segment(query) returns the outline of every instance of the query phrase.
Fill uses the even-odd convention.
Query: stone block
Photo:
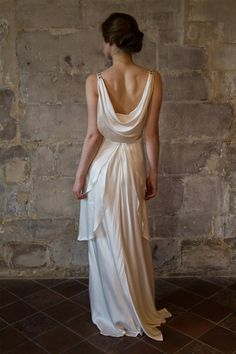
[[[22,139],[27,140],[37,140],[50,141],[50,143],[69,140],[70,142],[83,143],[87,130],[88,119],[87,116],[87,109],[85,105],[71,104],[66,105],[59,105],[55,106],[49,105],[31,105],[26,107],[24,115],[20,122]]]
[[[184,69],[195,70],[201,70],[206,68],[207,61],[207,57],[204,48],[196,47],[190,47],[178,45],[173,45],[163,44],[159,50],[159,68],[162,69],[180,70]]]
[[[30,187],[28,184],[24,184],[18,183],[20,184],[7,185],[6,188],[6,211],[5,211],[7,216],[16,217],[21,217],[26,216],[28,215],[31,199],[31,194]]]
[[[185,180],[183,204],[182,206],[185,213],[201,213],[206,212],[209,214],[214,215],[218,213],[220,209],[222,201],[222,191],[223,189],[221,180],[217,177],[215,177],[187,176]]]
[[[60,144],[58,148],[57,155],[57,169],[60,176],[71,177],[75,177],[75,176],[79,162],[81,155],[82,149],[82,145],[74,144],[76,145],[68,144]]]
[[[164,73],[162,76],[163,80],[163,100],[167,101],[195,100],[198,101],[203,101],[208,99],[208,88],[209,84],[205,76],[198,72],[185,72],[183,73],[174,73],[176,74],[168,73]]]
[[[160,173],[169,174],[184,174],[199,173],[204,170],[207,174],[219,174],[223,170],[224,166],[224,162],[221,162],[220,158],[221,152],[221,148],[220,144],[214,143],[205,143],[193,142],[189,144],[185,143],[163,143],[160,150],[160,167],[159,169]]]
[[[215,238],[208,238],[210,239],[190,240],[182,240],[182,254],[181,265],[185,271],[193,271],[191,270],[200,271],[204,271],[206,275],[208,271],[213,270],[220,270],[227,269],[230,265],[230,248],[224,240]]]
[[[213,95],[215,100],[221,101],[225,100],[226,96],[228,101],[236,98],[236,75],[235,71],[230,71],[226,72],[220,71],[215,71],[212,73],[213,89]]]
[[[67,0],[66,3],[62,0],[41,0],[38,2],[34,2],[32,7],[32,0],[18,0],[16,8],[16,14],[18,22],[18,27],[29,28],[63,28],[65,27],[72,28],[80,25],[81,21],[81,16],[82,14],[77,0]]]
[[[20,73],[27,72],[52,72],[59,71],[59,55],[58,36],[52,35],[49,31],[29,32],[20,31],[17,35],[16,51],[20,70]]]
[[[87,243],[83,241],[81,245],[78,241],[68,240],[61,240],[59,241],[60,242],[56,241],[51,245],[51,258],[54,266],[63,268],[68,269],[73,269],[73,270],[77,269],[82,266],[88,266]]]
[[[42,145],[37,147],[29,152],[29,156],[31,165],[31,175],[35,177],[50,176],[55,176],[57,173],[56,169],[55,154],[56,147],[47,145]]]
[[[189,0],[189,8],[188,19],[191,20],[204,22],[207,21],[227,21],[236,17],[236,10],[235,1],[233,0],[222,1],[220,0]]]
[[[183,35],[181,28],[177,28],[179,27],[175,28],[167,28],[159,29],[158,34],[159,32],[159,42],[160,44],[173,43],[181,43],[181,39]]]
[[[172,274],[178,271],[178,268],[180,264],[181,258],[181,250],[180,245],[181,247],[180,241],[176,239],[167,238],[163,239],[152,240],[152,253],[153,263],[155,275],[164,274]]]
[[[6,262],[9,268],[14,269],[19,269],[30,268],[28,269],[37,268],[42,268],[47,267],[50,263],[48,248],[46,244],[31,243],[10,242],[4,245],[5,262]]]
[[[22,160],[27,158],[28,157],[28,153],[26,149],[21,145],[12,145],[14,146],[6,147],[1,147],[0,150],[0,163],[1,165],[5,164],[11,160],[12,159],[18,159]]]
[[[230,213],[235,215],[235,219],[236,217],[236,191],[231,191],[229,199],[229,209]]]
[[[26,182],[29,177],[29,175],[30,167],[27,161],[17,158],[16,158],[9,161],[5,164],[5,177],[6,183],[10,183],[8,184],[15,183]]]
[[[55,178],[51,179],[43,178],[39,178],[37,179],[33,179],[33,189],[32,212],[35,216],[40,217],[69,217],[73,216],[74,212],[74,202],[72,190],[74,180],[71,178]]]
[[[0,42],[4,40],[7,36],[9,32],[9,24],[7,19],[3,17],[1,17],[0,20],[0,25],[1,29],[0,34]]]
[[[226,166],[227,174],[229,175],[235,172],[236,172],[236,143],[231,143],[226,146],[226,151],[225,155],[226,161]],[[233,174],[232,177],[234,177]]]
[[[218,228],[220,229],[222,238],[227,238],[227,239],[231,238],[235,239],[236,233],[236,218],[235,214],[231,214],[227,211],[228,212],[224,215],[220,215],[217,219],[217,223],[219,226]]]
[[[0,90],[0,107],[4,109],[5,111],[9,112],[11,107],[14,102],[15,104],[15,96],[14,92],[11,88],[5,87],[1,87]]]
[[[205,237],[210,235],[212,231],[212,225],[213,219],[212,215],[204,213],[199,215],[200,214],[183,214],[179,213],[178,215],[158,215],[155,217],[150,218],[150,228],[152,231],[152,238],[172,238],[181,239],[201,237]]]
[[[220,39],[221,32],[220,34],[220,32],[221,28],[219,24],[214,22],[203,22],[199,21],[199,22],[195,21],[197,22],[190,22],[186,23],[186,43],[192,45],[197,45],[199,46],[208,44],[211,45],[213,41],[216,41]]]
[[[155,217],[160,214],[174,215],[180,210],[183,202],[183,183],[182,179],[176,176],[172,178],[173,177],[168,177],[158,176],[158,192],[155,198],[150,199],[148,202],[149,216]]]
[[[221,141],[228,137],[234,117],[232,109],[229,104],[199,103],[176,103],[164,102],[162,108],[160,116],[160,139],[168,141],[168,142],[172,139],[179,141],[183,140],[192,142],[194,140],[201,141],[208,140]]]
[[[0,133],[0,138],[2,141],[5,140],[11,140],[15,138],[16,134],[16,122],[14,118],[10,116],[8,112],[2,108],[0,106],[0,128],[1,126]]]
[[[86,77],[83,75],[77,75],[71,76],[62,73],[44,72],[25,73],[27,72],[21,74],[21,82],[19,96],[21,102],[29,104],[60,104],[67,103],[71,104],[76,103],[85,104],[85,81]]]
[[[235,267],[236,259],[236,239],[235,237],[233,238],[225,238],[224,241],[226,243],[230,250],[230,259]],[[235,274],[234,272],[233,274]]]
[[[235,16],[233,17],[229,16],[224,22],[222,28],[222,32],[221,36],[222,42],[231,43],[236,43],[236,27]]]
[[[0,216],[2,216],[4,214],[5,210],[5,188],[4,184],[0,183]]]
[[[90,24],[88,28],[79,30],[73,33],[66,33],[58,37],[60,51],[59,58],[60,68],[61,72],[64,72],[71,76],[82,73],[87,76],[92,73],[100,71],[100,68],[104,66],[104,58],[102,50],[103,46],[103,41],[102,34],[98,31],[90,28]],[[75,88],[76,92],[74,93],[79,96],[82,91]],[[88,43],[91,43],[91,37],[93,40],[93,45],[88,45]],[[82,90],[83,95],[85,91],[85,86]]]
[[[72,237],[76,240],[77,231],[74,220],[70,218],[51,218],[33,219],[27,218],[25,219],[21,218],[14,220],[5,220],[0,226],[1,241],[10,241],[33,242],[48,242],[52,243],[60,240],[71,239]]]
[[[2,243],[0,243],[0,271],[7,272],[8,268],[8,265],[5,259],[4,244]]]
[[[236,44],[230,44],[224,43],[226,44],[221,44],[217,46],[212,49],[211,58],[211,66],[213,70],[220,70],[225,72],[226,71],[236,70]]]

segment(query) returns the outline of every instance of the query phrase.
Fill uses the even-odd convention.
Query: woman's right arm
[[[159,116],[162,102],[163,92],[161,74],[153,69],[154,81],[153,85],[153,90],[149,105],[147,115],[147,120],[145,125],[144,134],[144,139],[148,161],[148,176],[146,182],[146,190],[145,199],[147,200],[156,196],[157,192],[158,163],[159,161],[159,145],[160,147],[159,138]]]
[[[97,81],[96,74],[92,74],[87,77],[85,87],[86,85],[86,97],[88,113],[88,124],[87,133],[85,137],[82,149],[79,165],[77,169],[73,189],[74,196],[78,199],[82,199],[86,197],[86,195],[83,195],[83,189],[86,181],[86,177],[89,167],[95,156],[101,144],[103,139],[103,135],[99,131],[97,127],[97,102],[98,104]]]

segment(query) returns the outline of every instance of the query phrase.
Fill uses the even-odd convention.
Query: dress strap
[[[97,78],[102,78],[102,77],[101,73],[103,72],[97,72]]]

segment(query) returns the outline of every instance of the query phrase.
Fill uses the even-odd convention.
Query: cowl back
[[[97,119],[97,125],[99,130],[103,136],[107,139],[112,140],[118,142],[131,143],[136,140],[141,138],[143,131],[147,114],[147,109],[150,97],[152,92],[153,86],[153,75],[152,70],[149,70],[148,78],[142,95],[141,99],[135,109],[128,114],[123,114],[115,112],[104,81],[100,72],[96,73],[97,78],[98,96]]]

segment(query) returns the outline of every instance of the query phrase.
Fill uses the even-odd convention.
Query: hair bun
[[[115,43],[117,47],[124,51],[124,52],[131,53],[139,52],[142,48],[142,41],[144,36],[143,32],[139,30],[137,22],[134,17],[128,14],[120,12],[115,12],[110,14],[108,18],[103,22],[101,26],[103,35],[105,42]]]
[[[142,42],[144,34],[138,29],[131,32],[127,33],[126,33],[122,36],[117,44],[119,48],[123,49],[130,52],[137,52],[141,50],[142,46]]]

